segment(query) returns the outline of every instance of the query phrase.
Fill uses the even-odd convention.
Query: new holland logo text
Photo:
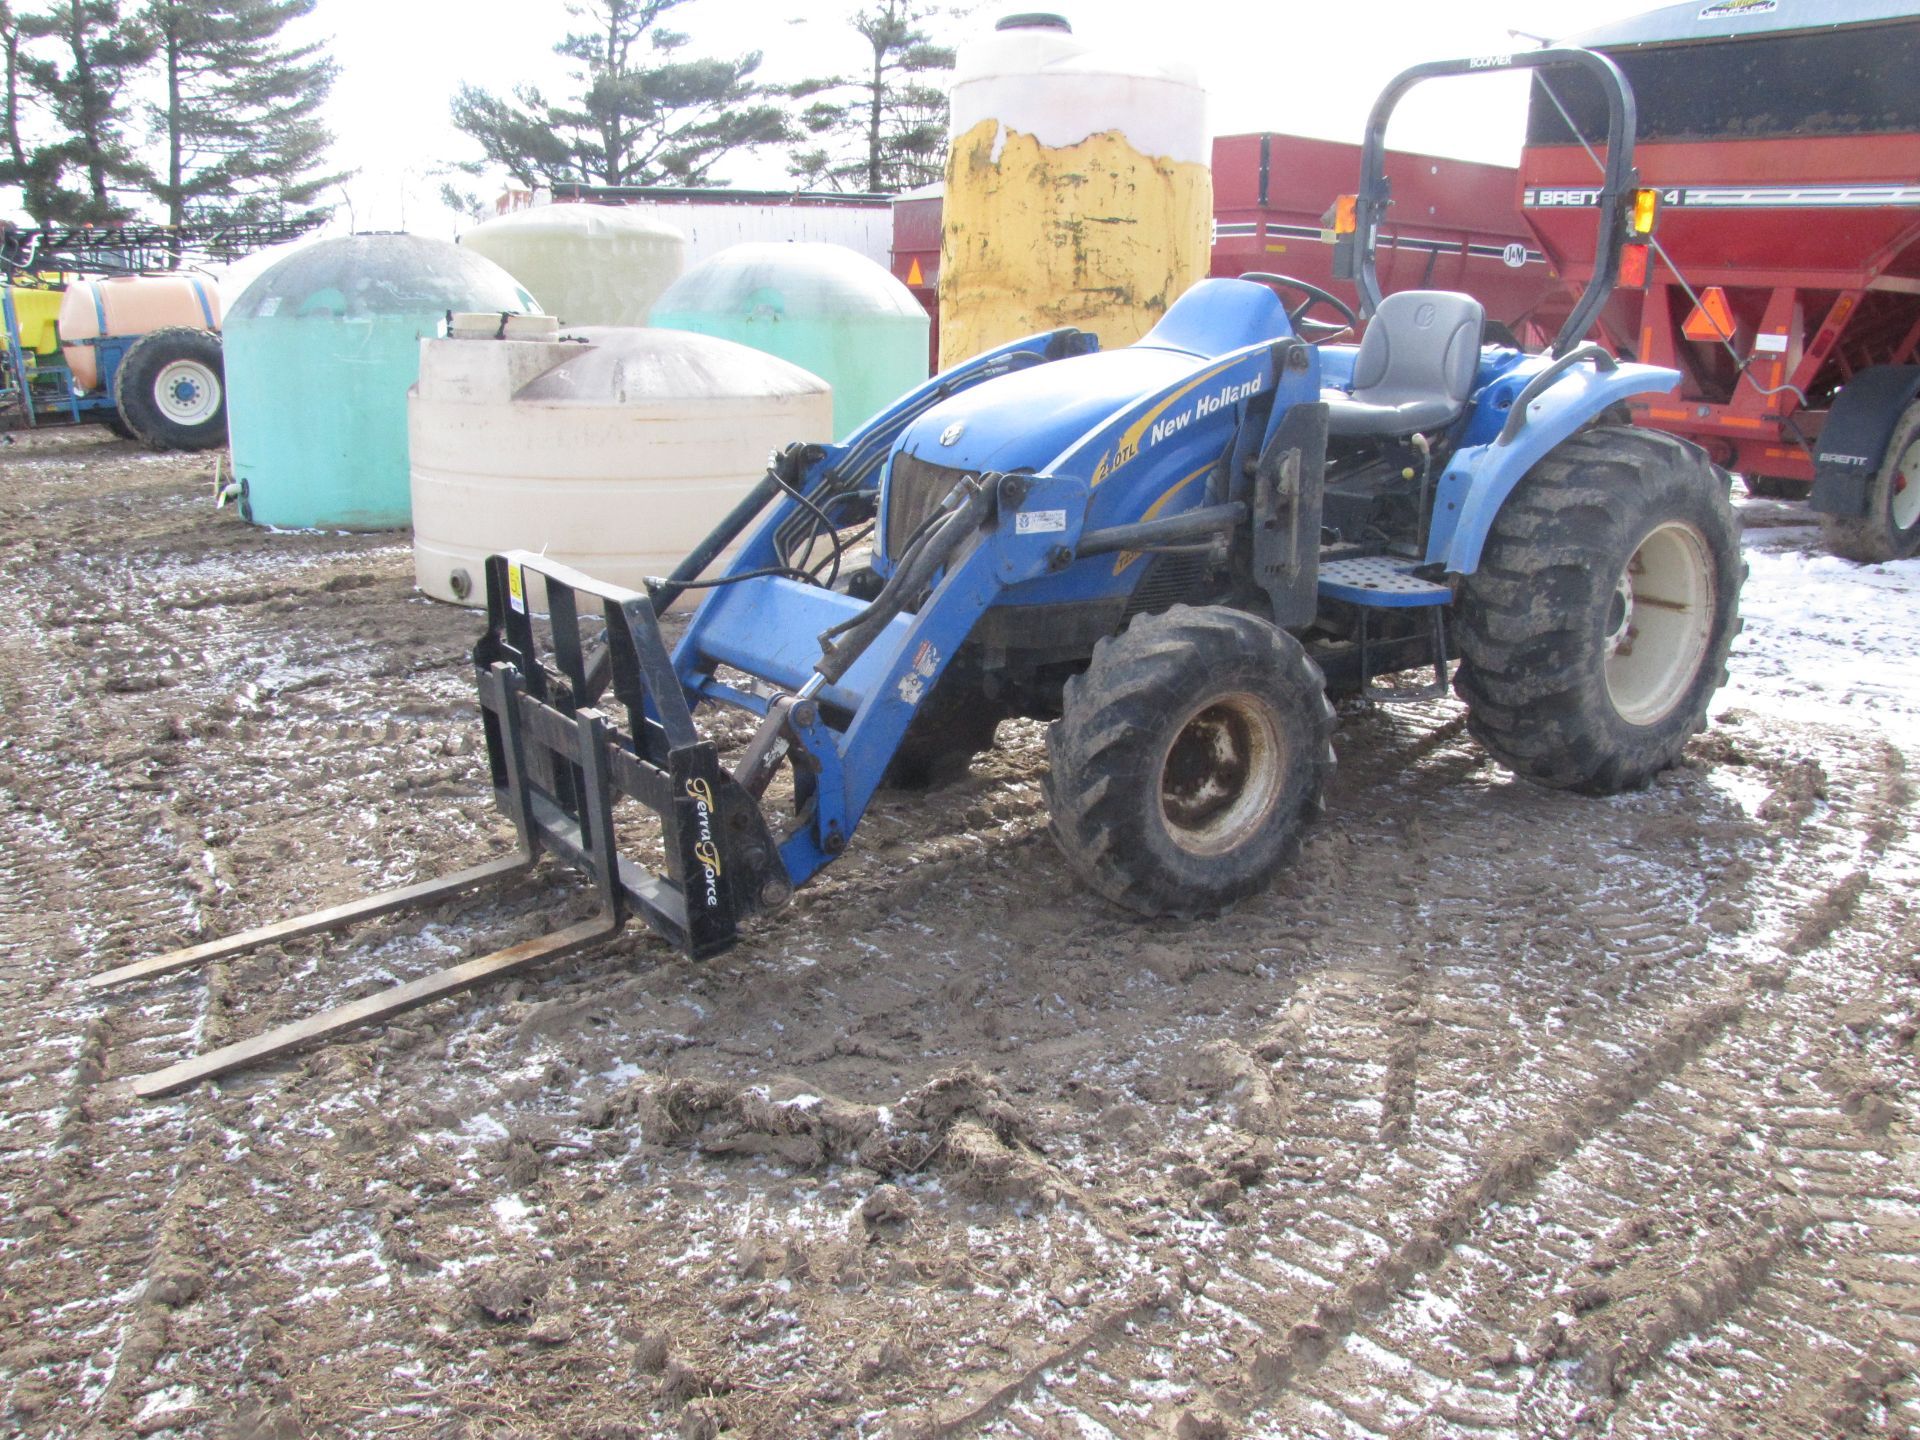
[[[1203,418],[1258,392],[1262,385],[1262,377],[1257,377],[1237,385],[1227,386],[1211,395],[1200,397],[1192,407],[1178,414],[1154,423],[1149,431],[1148,444],[1156,444],[1185,428],[1197,418]]]
[[[722,868],[719,848],[714,838],[713,821],[715,806],[711,789],[706,779],[697,778],[686,781],[687,794],[695,801],[698,833],[694,854],[703,871],[706,906],[710,909],[718,909],[720,902],[718,883]]]
[[[1097,486],[1111,474],[1137,458],[1143,444],[1151,445],[1182,428],[1194,417],[1191,409],[1170,421],[1161,418],[1172,406],[1239,362],[1230,360],[1213,366],[1162,398],[1129,424],[1095,466],[1090,483]],[[1241,385],[1230,385],[1216,397],[1210,397],[1199,413],[1210,413],[1221,405],[1254,393],[1262,387],[1262,379],[1258,377]]]

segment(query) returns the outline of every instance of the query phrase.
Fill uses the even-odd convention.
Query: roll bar
[[[1544,48],[1535,51],[1421,63],[1402,72],[1380,93],[1369,118],[1363,147],[1361,180],[1356,200],[1354,250],[1341,277],[1355,280],[1365,317],[1373,315],[1382,298],[1377,278],[1376,253],[1379,230],[1389,208],[1391,187],[1385,173],[1385,136],[1389,118],[1406,92],[1424,80],[1514,69],[1584,69],[1599,81],[1607,98],[1609,118],[1604,176],[1599,194],[1599,241],[1593,277],[1552,344],[1556,357],[1581,338],[1615,288],[1625,236],[1625,218],[1638,175],[1633,163],[1637,113],[1631,86],[1614,62],[1603,54],[1576,48]]]

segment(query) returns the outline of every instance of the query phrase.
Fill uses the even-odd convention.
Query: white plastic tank
[[[621,206],[568,203],[537,207],[488,220],[465,232],[458,242],[502,267],[532,293],[543,309],[569,325],[636,326],[644,324],[655,299],[683,272],[687,242],[678,228]]]
[[[538,552],[607,581],[638,590],[646,576],[669,573],[762,476],[771,454],[791,442],[827,442],[832,430],[832,392],[821,379],[779,358],[700,334],[637,328],[568,328],[549,339],[494,338],[496,330],[456,320],[453,338],[422,341],[419,382],[408,399],[416,582],[431,597],[471,605],[484,604],[484,559],[490,553],[517,548]]]
[[[1013,15],[960,48],[954,71],[940,269],[940,361],[943,369],[997,344],[1064,325],[1092,330],[1109,349],[1144,335],[1179,295],[1208,272],[1213,195],[1206,99],[1193,66],[1168,54],[1098,49],[1075,35],[1061,15]]]

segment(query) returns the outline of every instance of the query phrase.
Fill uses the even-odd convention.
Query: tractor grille
[[[891,560],[897,561],[910,538],[952,488],[965,476],[976,472],[960,468],[932,464],[906,453],[896,453],[892,458],[885,498],[885,554]]]
[[[1196,601],[1209,578],[1210,560],[1207,554],[1194,552],[1176,552],[1159,555],[1150,560],[1149,567],[1129,598],[1124,617],[1129,621],[1136,615],[1162,611],[1178,603]]]

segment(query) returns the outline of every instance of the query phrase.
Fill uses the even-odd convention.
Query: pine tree
[[[941,179],[945,157],[948,105],[942,77],[954,66],[953,48],[935,44],[925,28],[928,20],[954,12],[908,0],[882,0],[850,17],[849,24],[867,43],[871,58],[863,74],[807,80],[784,88],[795,99],[818,98],[799,115],[804,128],[827,143],[792,156],[789,171],[808,185],[891,194]]]
[[[27,209],[42,223],[113,223],[133,214],[129,206],[115,196],[140,190],[148,173],[127,140],[125,88],[153,54],[151,39],[136,21],[122,17],[119,0],[57,0],[48,11],[19,17],[21,44],[16,54],[22,88],[44,105],[61,137],[21,155]],[[30,47],[39,39],[60,59]]]
[[[554,51],[579,63],[573,79],[578,91],[564,102],[550,101],[536,88],[522,87],[506,100],[472,86],[462,86],[452,106],[454,124],[479,142],[488,160],[529,186],[573,182],[604,185],[699,184],[708,180],[713,166],[733,150],[787,139],[786,119],[777,107],[760,102],[761,90],[751,79],[762,57],[756,52],[734,59],[673,58],[688,38],[660,25],[666,14],[688,0],[594,0],[568,7],[568,15],[593,22],[593,31],[566,35]]]
[[[25,38],[21,24],[7,0],[0,0],[0,184],[19,184],[25,178],[26,154],[21,130],[22,80],[20,69],[21,52]]]
[[[149,0],[142,15],[154,38],[162,97],[150,110],[150,126],[166,152],[150,178],[149,191],[166,209],[168,221],[282,218],[306,206],[344,175],[321,170],[333,137],[318,117],[338,71],[321,42],[289,46],[282,37],[286,26],[313,13],[316,0]]]

